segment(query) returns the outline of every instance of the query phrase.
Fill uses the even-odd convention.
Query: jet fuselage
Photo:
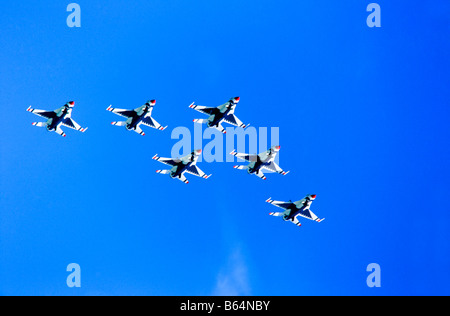
[[[276,152],[273,151],[273,149],[271,149],[259,155],[257,155],[257,157],[256,161],[251,161],[248,167],[248,172],[249,174],[258,173],[263,165],[272,159]]]
[[[145,106],[137,112],[135,112],[136,114],[128,119],[127,121],[126,128],[129,130],[133,130],[137,128],[137,127],[142,121],[146,116],[149,111],[149,107]]]
[[[195,152],[194,152],[190,155],[192,156],[188,156],[188,160],[182,160],[175,166],[171,169],[171,171],[170,175],[172,178],[181,177],[186,170],[187,169],[193,164],[195,163],[197,155],[196,157]],[[182,158],[185,159],[187,158]]]
[[[261,167],[263,163],[260,158],[261,157],[257,156],[257,161],[251,161],[248,167],[248,172],[249,174],[258,173],[261,168]]]
[[[65,106],[64,106],[57,112],[55,117],[54,118],[50,118],[47,122],[47,127],[46,127],[48,131],[56,131],[57,127],[63,123],[63,121],[69,113],[69,107]]]
[[[180,163],[172,168],[171,171],[170,175],[172,179],[173,178],[180,177],[188,167],[189,163],[188,166],[181,162],[182,163]]]
[[[208,127],[217,127],[225,117],[229,114],[233,113],[236,105],[237,104],[230,101],[229,102],[217,108],[214,112],[208,119],[208,124],[207,122]]]
[[[312,203],[312,200],[309,196],[302,200],[295,202],[293,202],[289,208],[289,212],[285,215],[283,217],[284,220],[287,221],[294,219],[297,215],[303,212],[304,210],[309,209]]]

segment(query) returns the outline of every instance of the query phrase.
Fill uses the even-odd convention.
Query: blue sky
[[[0,137],[0,295],[437,295],[450,294],[449,159],[449,58],[450,4],[446,1],[378,1],[382,10],[382,28],[373,29],[366,26],[368,1],[252,1],[174,1],[80,1],[82,28],[69,28],[66,24],[68,0],[51,2],[19,1],[4,3],[0,11]],[[280,165],[291,172],[288,176],[268,175],[267,182],[232,168],[235,163],[202,163],[198,166],[213,177],[207,180],[191,177],[189,186],[154,172],[164,166],[150,159],[155,153],[167,157],[176,141],[171,138],[171,130],[182,125],[194,130],[192,119],[203,117],[187,107],[193,102],[216,107],[234,96],[242,96],[236,112],[242,121],[256,127],[280,127]],[[122,108],[136,108],[149,99],[158,99],[154,117],[169,130],[162,132],[147,128],[145,138],[109,124],[118,118],[105,110],[110,104]],[[66,139],[30,125],[39,118],[25,111],[28,106],[52,110],[71,100],[77,101],[72,118],[89,129],[84,135],[68,129]],[[270,197],[277,200],[298,200],[310,192],[318,195],[311,209],[326,221],[320,224],[304,221],[300,228],[267,215],[276,209],[263,201]],[[366,286],[366,266],[372,262],[381,265],[382,288],[373,289]],[[73,289],[66,287],[67,265],[74,262],[82,267],[82,288]]]

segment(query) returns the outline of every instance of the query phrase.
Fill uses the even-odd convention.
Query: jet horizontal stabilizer
[[[282,214],[284,213],[277,212],[273,212],[268,214],[271,216],[279,217],[284,215]]]
[[[170,170],[156,170],[156,173],[163,174],[170,174]]]
[[[193,122],[195,123],[204,124],[205,124],[209,121],[206,119],[194,119]]]
[[[31,124],[34,126],[39,127],[44,127],[48,124],[45,122],[35,122]]]
[[[126,124],[126,121],[120,121],[118,122],[112,122],[111,124],[115,126],[121,126],[119,127],[126,126],[127,122]]]

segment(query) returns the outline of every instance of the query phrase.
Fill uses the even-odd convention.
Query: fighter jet
[[[193,102],[189,107],[198,111],[205,114],[209,115],[209,119],[195,119],[194,122],[196,123],[205,124],[209,127],[215,128],[225,134],[226,132],[225,128],[221,125],[224,121],[235,126],[245,128],[249,126],[250,124],[245,125],[234,115],[235,109],[240,100],[240,97],[236,97],[231,99],[226,103],[217,107],[209,107],[196,105]]]
[[[299,201],[295,202],[290,201],[288,202],[275,201],[269,198],[266,202],[276,206],[285,210],[283,213],[278,212],[270,213],[269,215],[278,217],[282,217],[284,221],[289,221],[296,225],[300,227],[301,224],[298,217],[308,218],[307,219],[315,221],[319,223],[326,219],[319,219],[310,209],[311,204],[315,199],[317,195],[307,195],[305,198]]]
[[[164,158],[159,157],[156,154],[152,159],[156,160],[167,165],[173,166],[170,170],[158,170],[155,172],[162,174],[170,174],[171,178],[175,178],[180,180],[187,184],[189,182],[184,175],[184,173],[188,173],[206,179],[207,179],[212,175],[206,175],[203,171],[199,169],[196,165],[198,158],[202,151],[203,150],[194,150],[192,153],[180,159]]]
[[[287,175],[289,172],[288,170],[287,172],[280,168],[278,164],[274,161],[281,147],[279,146],[273,146],[268,150],[258,155],[253,155],[238,153],[235,150],[229,154],[231,154],[243,160],[249,161],[251,163],[246,166],[234,166],[235,169],[242,170],[247,170],[249,174],[254,174],[260,178],[266,181],[266,177],[262,171],[262,170],[266,170],[269,172],[276,172],[283,175]]]
[[[48,131],[53,131],[59,134],[64,137],[66,137],[66,135],[61,128],[61,125],[84,133],[88,128],[83,128],[72,119],[71,116],[75,103],[74,101],[70,101],[60,108],[54,111],[49,111],[33,109],[31,106],[27,109],[27,111],[47,119],[47,122],[36,122],[32,123],[33,126],[42,127],[46,127]]]
[[[163,127],[151,117],[152,112],[154,107],[156,103],[156,100],[151,100],[144,105],[140,107],[133,110],[120,109],[109,106],[107,110],[123,117],[127,118],[127,121],[113,122],[110,124],[117,126],[125,126],[128,130],[132,130],[141,135],[146,136],[140,126],[142,124],[163,131],[168,127]]]

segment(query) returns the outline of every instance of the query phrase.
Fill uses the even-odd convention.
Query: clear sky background
[[[448,1],[380,1],[382,27],[377,29],[366,26],[368,1],[307,0],[303,1],[227,0],[76,1],[81,7],[81,28],[69,28],[66,24],[68,1],[19,1],[3,2],[0,14],[0,295],[393,295],[450,294],[449,85],[450,5]],[[189,185],[154,172],[165,167],[150,158],[155,154],[168,157],[176,140],[171,139],[171,130],[181,125],[194,130],[192,119],[205,117],[187,107],[193,102],[215,107],[235,96],[242,96],[236,113],[242,121],[256,127],[280,127],[280,165],[291,172],[287,177],[269,173],[267,182],[232,168],[236,163],[199,163],[199,167],[214,176],[207,180],[189,176]],[[154,117],[168,129],[163,132],[145,127],[145,138],[109,124],[118,117],[104,110],[110,105],[121,108],[136,108],[150,99],[157,99]],[[67,138],[30,125],[40,118],[25,111],[30,104],[39,109],[55,110],[71,99],[76,102],[72,118],[90,129],[84,134],[66,128]],[[318,195],[311,209],[326,221],[320,224],[304,220],[301,228],[267,215],[277,209],[264,201],[270,197],[277,200],[298,200],[311,192]],[[66,266],[77,262],[82,268],[82,287],[74,290],[66,286]],[[381,265],[381,289],[368,288],[366,266],[372,262]]]

